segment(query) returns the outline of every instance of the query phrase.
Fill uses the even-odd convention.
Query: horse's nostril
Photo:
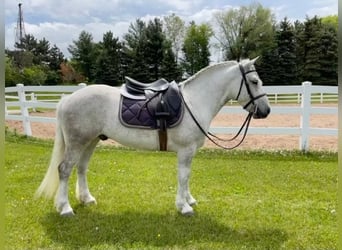
[[[271,108],[269,106],[267,109],[267,115],[270,114],[271,110]]]

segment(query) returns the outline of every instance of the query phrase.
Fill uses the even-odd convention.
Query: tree
[[[144,51],[146,46],[146,42],[147,40],[145,31],[146,29],[146,24],[142,20],[138,19],[134,22],[136,23],[131,23],[127,34],[124,35],[124,43],[123,54],[125,58],[123,63],[125,64],[124,69],[126,75],[137,78],[141,81],[149,81],[149,74],[148,76],[149,69],[145,59],[145,55]]]
[[[179,79],[181,74],[178,69],[174,54],[171,48],[171,43],[166,38],[164,32],[163,34],[161,19],[156,18],[153,20],[149,21],[148,25],[144,22],[138,19],[135,23],[130,25],[128,33],[124,35],[124,46],[122,51],[123,67],[125,74],[129,75],[143,82],[149,82],[157,80],[159,78],[163,77],[169,80]]]
[[[32,77],[35,73],[40,74],[40,70],[44,71],[44,77],[37,77],[39,84],[58,84],[61,80],[60,68],[60,64],[65,60],[63,54],[55,44],[51,49],[49,41],[44,38],[38,41],[32,34],[28,34],[23,37],[20,43],[16,43],[17,50],[13,51],[7,51],[7,53],[13,60],[15,66],[21,69],[20,71],[22,76],[26,72],[28,77]],[[45,83],[41,83],[41,79],[45,79]]]
[[[201,69],[209,65],[210,60],[209,41],[213,33],[211,27],[207,24],[196,25],[195,22],[191,22],[189,27],[187,29],[183,47],[184,58],[183,61],[183,66],[188,75],[189,74],[192,75]]]
[[[278,68],[277,77],[278,75],[277,83],[282,84],[298,84],[297,79],[296,55],[295,38],[293,27],[287,18],[284,18],[280,23],[279,28],[276,33],[276,37],[278,57]]]
[[[181,50],[184,38],[185,32],[185,22],[179,17],[172,13],[171,15],[164,17],[164,31],[167,39],[171,41],[173,53],[175,54],[176,59],[176,63],[178,63],[179,53]]]
[[[296,63],[297,73],[296,78],[297,83],[300,83],[304,81],[303,76],[304,64],[305,50],[305,46],[304,46],[306,37],[305,39],[304,35],[305,25],[301,22],[297,20],[298,21],[295,21],[293,26],[294,28],[295,49],[296,57]]]
[[[161,76],[164,78],[169,81],[174,81],[172,80],[178,81],[176,82],[181,81],[182,72],[176,61],[176,57],[171,47],[171,42],[167,40],[164,43],[163,58],[161,70]]]
[[[45,82],[47,78],[47,75],[43,66],[35,65],[31,66],[33,67],[27,67],[23,69],[21,76],[21,82],[26,85],[43,85]]]
[[[52,71],[56,71],[60,70],[60,67],[61,63],[65,61],[64,56],[60,49],[54,44],[55,45],[51,48],[49,50],[48,55],[49,53],[48,62],[49,67]]]
[[[320,25],[321,25],[320,21],[316,16],[312,19],[307,19],[305,23],[304,34],[303,32],[304,37],[303,42],[304,40],[304,60],[303,79],[314,82],[318,82],[320,77],[320,71],[319,54],[318,56],[319,49],[320,37],[319,33],[321,28]]]
[[[149,68],[149,77],[148,81],[153,81],[161,77],[161,71],[164,54],[165,36],[162,30],[162,24],[160,19],[156,18],[152,21],[149,21],[148,25],[145,30],[146,38],[146,44],[144,52],[145,59],[147,64]]]
[[[301,65],[299,77],[301,81],[310,81],[314,84],[337,84],[337,31],[334,26],[329,23],[327,24],[322,23],[322,20],[316,16],[312,18],[307,18],[302,25],[295,23],[297,43],[297,65]]]
[[[35,65],[43,64],[48,65],[50,60],[49,59],[50,43],[44,38],[40,40],[37,42],[36,47],[32,52],[34,56],[34,57],[33,61]]]
[[[216,23],[218,27],[218,32],[216,32],[216,37],[225,53],[225,59],[230,60],[239,60],[243,58],[251,58],[263,54],[263,52],[268,50],[273,46],[272,42],[274,37],[275,20],[270,10],[262,7],[262,5],[254,3],[248,6],[243,6],[238,9],[231,9],[227,11],[218,12],[214,17]]]
[[[338,26],[338,16],[336,15],[330,15],[322,18],[321,19],[322,24],[333,27],[337,32]]]
[[[19,69],[14,65],[13,60],[6,55],[5,56],[5,87],[15,86],[16,84],[20,83],[20,76]]]
[[[96,47],[93,41],[93,36],[89,33],[85,31],[82,31],[79,36],[78,40],[74,41],[73,40],[73,45],[69,45],[68,50],[71,54],[72,55],[71,60],[73,60],[77,69],[80,72],[90,81],[94,80],[93,79],[93,72],[94,66],[96,59]]]
[[[31,34],[27,34],[22,38],[21,43],[16,43],[15,46],[17,48],[26,51],[31,51],[31,52],[36,50],[37,46],[38,43],[36,38]]]
[[[320,48],[319,46],[320,51],[319,55],[320,69],[320,77],[319,84],[337,84],[337,80],[338,76],[337,72],[338,64],[338,49],[337,30],[333,26],[329,25],[324,25],[320,34]]]
[[[67,84],[74,83],[84,82],[85,81],[85,77],[78,73],[71,64],[72,63],[66,62],[62,62],[60,66],[61,70],[61,76],[62,82]]]
[[[100,49],[99,54],[96,60],[94,78],[95,76],[95,83],[99,83],[106,84],[113,86],[121,85],[123,78],[121,74],[121,48],[122,46],[117,37],[116,39],[110,30],[103,35],[103,41],[99,45]]]

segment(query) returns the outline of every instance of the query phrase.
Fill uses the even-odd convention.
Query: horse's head
[[[236,99],[243,108],[249,112],[253,113],[253,118],[266,118],[270,112],[270,107],[267,96],[262,87],[263,82],[259,77],[256,71],[254,64],[258,57],[252,60],[244,60],[239,64],[239,68],[241,75],[241,81],[240,85]]]

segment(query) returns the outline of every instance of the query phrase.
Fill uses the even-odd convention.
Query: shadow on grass
[[[193,247],[197,244],[203,247],[209,246],[213,246],[218,243],[221,246],[230,246],[237,247],[241,246],[265,249],[278,249],[283,242],[287,240],[287,233],[277,229],[251,229],[243,228],[233,229],[217,222],[208,215],[202,214],[197,214],[193,217],[184,217],[176,213],[164,214],[137,212],[125,212],[112,214],[110,215],[87,211],[82,211],[72,218],[61,218],[58,214],[54,213],[47,214],[41,221],[46,231],[48,237],[57,244],[62,246],[66,249],[71,249],[81,247],[89,248],[105,244],[115,247],[122,247],[126,248],[133,247],[141,248],[152,247]]]

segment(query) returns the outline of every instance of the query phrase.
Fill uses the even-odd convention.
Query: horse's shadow
[[[204,243],[208,242],[219,243],[224,246],[251,246],[261,249],[278,249],[283,242],[287,240],[287,233],[278,229],[251,229],[245,228],[233,229],[218,222],[204,214],[197,214],[190,218],[182,216],[176,213],[164,214],[137,212],[132,212],[114,213],[110,215],[87,211],[87,212],[78,213],[74,218],[61,218],[57,213],[49,213],[43,218],[41,222],[45,229],[48,237],[55,242],[62,245],[66,249],[73,249],[81,247],[89,248],[103,244],[110,245],[114,247],[129,248],[133,246],[152,246],[165,248],[174,246],[183,247],[190,246],[196,243]]]

